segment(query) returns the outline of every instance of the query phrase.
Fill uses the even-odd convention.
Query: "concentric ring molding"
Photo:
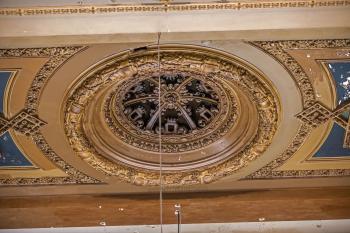
[[[233,120],[227,133],[223,132],[219,134],[214,135],[212,128],[204,128],[205,133],[202,138],[208,138],[213,141],[214,136],[220,140],[219,143],[212,143],[204,147],[198,142],[198,138],[191,135],[181,137],[186,139],[185,142],[179,143],[182,146],[187,146],[194,149],[188,149],[188,151],[177,151],[176,147],[173,147],[174,151],[165,153],[163,149],[163,167],[164,171],[179,171],[200,168],[224,159],[229,153],[223,151],[221,143],[230,143],[230,147],[237,151],[242,148],[236,145],[244,145],[252,140],[256,132],[257,113],[253,107],[249,106],[240,107],[239,118],[233,117]],[[92,109],[86,118],[86,123],[84,127],[87,136],[101,153],[110,155],[110,158],[115,158],[117,154],[120,156],[117,160],[136,167],[157,170],[159,169],[159,155],[157,151],[152,151],[145,149],[139,149],[135,143],[142,141],[142,138],[137,141],[137,136],[131,136],[133,140],[132,145],[136,147],[132,152],[130,146],[121,148],[120,143],[113,143],[122,140],[114,135],[106,134],[109,130],[105,119],[101,117],[97,117],[102,102],[99,97],[100,102],[88,107]],[[241,97],[240,100],[250,101],[247,97],[238,92]],[[109,125],[113,132],[117,131],[116,125]],[[217,124],[217,127],[212,127],[220,131],[221,124]],[[219,123],[225,123],[225,119],[223,118]],[[235,116],[235,111],[231,115]],[[158,140],[157,136],[154,140]],[[106,150],[110,147],[110,151]],[[177,158],[181,158],[180,162]],[[99,138],[92,138],[96,136]],[[195,146],[199,146],[197,149]],[[250,121],[248,120],[254,118]]]
[[[271,142],[279,121],[279,101],[274,89],[265,77],[250,65],[231,55],[215,50],[197,46],[183,45],[161,45],[162,71],[179,70],[197,73],[201,74],[203,79],[212,80],[226,89],[232,96],[231,100],[237,100],[237,104],[230,103],[228,111],[232,116],[225,121],[225,117],[217,126],[218,134],[209,130],[205,135],[212,138],[204,147],[190,147],[195,138],[188,138],[184,144],[192,149],[183,152],[175,151],[168,151],[162,158],[169,158],[164,160],[164,183],[170,185],[208,183],[237,171],[262,154]],[[158,152],[141,148],[115,133],[113,126],[108,118],[106,123],[105,113],[110,111],[106,108],[106,102],[113,91],[122,82],[131,80],[144,71],[154,69],[157,65],[156,46],[149,46],[146,50],[134,52],[123,52],[115,55],[98,64],[85,73],[71,89],[67,97],[65,116],[65,130],[71,146],[78,155],[91,166],[110,175],[114,175],[125,181],[140,185],[159,185],[157,157],[159,158]],[[126,130],[123,135],[131,135]],[[180,155],[182,160],[175,161]]]
[[[178,85],[173,86],[171,82],[169,85],[165,84],[166,79],[171,79],[170,75],[161,77],[163,83],[161,92],[162,134],[162,152],[166,153],[183,152],[195,149],[195,147],[202,148],[206,144],[210,144],[210,140],[200,140],[212,133],[219,127],[218,121],[225,121],[229,120],[234,121],[237,117],[237,103],[235,93],[231,89],[225,88],[215,79],[211,78],[207,78],[200,72],[195,73],[192,69],[168,64],[171,59],[168,54],[162,58],[162,72],[169,75],[174,74],[178,74],[184,76]],[[142,88],[140,82],[154,82],[153,85],[158,85],[158,69],[153,70],[153,67],[149,67],[139,66],[137,74],[130,78],[126,78],[112,93],[108,98],[105,108],[106,116],[106,120],[113,124],[116,132],[120,128],[125,128],[133,137],[138,139],[143,144],[139,145],[133,140],[132,144],[138,146],[142,149],[149,151],[159,151],[159,141],[157,128],[159,123],[157,109],[153,109],[154,113],[150,119],[142,119],[138,113],[143,109],[135,109],[128,114],[126,113],[130,108],[122,104],[126,94],[131,95],[129,86],[134,87]],[[152,94],[144,97],[145,93],[140,92],[141,98],[134,107],[139,106],[150,109],[151,105],[158,105],[158,88],[155,87]],[[165,125],[166,123],[170,124],[168,117],[174,118],[179,129],[181,126],[184,132],[179,131],[167,132]],[[133,114],[141,118],[146,127],[137,128],[135,125],[135,120],[130,119]],[[198,143],[189,145],[184,144],[195,137]],[[170,95],[170,100],[166,100],[168,95]],[[216,106],[210,106],[214,101]],[[179,114],[170,114],[175,111]],[[194,103],[202,107],[194,106]],[[177,100],[172,99],[174,95]],[[203,113],[208,114],[208,116],[203,115]],[[194,93],[188,93],[189,90]],[[147,115],[147,111],[143,115]]]

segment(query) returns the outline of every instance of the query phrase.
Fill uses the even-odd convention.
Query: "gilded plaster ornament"
[[[296,1],[294,0],[279,0],[281,1],[262,0],[256,1],[254,0],[249,1],[215,2],[193,2],[181,4],[182,3],[175,3],[175,4],[167,2],[165,5],[163,1],[153,4],[121,4],[113,5],[67,6],[61,7],[57,6],[51,7],[37,7],[15,8],[0,8],[0,15],[5,16],[27,16],[58,15],[68,15],[91,14],[108,14],[130,12],[156,12],[173,11],[177,12],[186,11],[191,11],[226,10],[234,10],[257,9],[270,9],[293,8],[343,7],[350,6],[350,1],[348,0],[301,0]]]
[[[14,130],[27,136],[30,136],[37,132],[38,132],[39,128],[46,124],[45,122],[40,119],[36,115],[28,113],[28,111],[24,109],[16,115],[10,119],[6,119],[1,116],[0,117],[1,126],[0,127],[0,136],[4,133],[10,128],[14,129]]]
[[[125,181],[138,185],[159,185],[158,159],[159,145],[158,132],[162,133],[162,148],[164,169],[163,180],[164,185],[184,185],[209,183],[235,172],[244,167],[263,153],[270,144],[277,127],[279,116],[279,104],[277,95],[262,75],[248,65],[211,50],[207,51],[199,47],[193,46],[189,47],[163,45],[161,52],[161,73],[157,71],[158,64],[155,49],[150,47],[144,52],[129,53],[129,57],[122,53],[114,56],[88,71],[81,78],[80,84],[72,87],[67,98],[65,114],[65,128],[68,140],[78,156],[94,168]],[[158,97],[159,93],[158,80],[159,74],[161,82],[160,92],[161,98],[160,103]],[[159,128],[159,115],[162,120]]]

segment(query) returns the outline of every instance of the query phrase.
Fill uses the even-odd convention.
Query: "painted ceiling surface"
[[[314,157],[333,157],[350,156],[350,151],[348,148],[344,148],[342,143],[344,140],[346,130],[340,126],[336,124],[334,124],[329,135],[326,140],[320,148],[315,154]],[[350,62],[328,62],[328,68],[333,78],[336,85],[337,101],[338,105],[350,98]],[[344,111],[342,115],[347,121],[349,117],[349,111]]]
[[[32,165],[19,149],[14,142],[8,131],[1,136],[0,152],[1,150],[0,165],[2,167],[23,167],[32,166]]]
[[[328,64],[328,68],[332,75],[336,84],[336,87],[338,104],[346,100],[350,97],[350,62],[342,61],[344,62],[339,61],[341,62],[329,62]]]
[[[206,45],[196,42],[184,44],[161,44],[158,50],[156,45],[113,44],[105,45],[12,49],[0,49],[0,108],[2,112],[0,120],[0,181],[2,185],[105,184],[116,183],[147,188],[159,186],[159,152],[162,154],[163,183],[169,187],[214,184],[218,181],[230,183],[251,180],[269,179],[327,177],[341,177],[350,175],[350,143],[348,111],[350,107],[349,96],[350,63],[349,58],[350,40],[342,40],[242,42],[236,54],[228,40],[226,44],[213,41]]]
[[[27,159],[16,145],[12,138],[11,134],[7,131],[2,134],[1,139],[0,148],[0,167],[6,168],[13,167],[17,167],[21,168],[22,167],[33,166],[29,160]],[[1,98],[0,103],[0,108],[1,114],[4,114],[4,98],[6,94],[5,91],[8,84],[10,80],[14,76],[15,72],[9,71],[2,71],[0,74],[0,94]]]

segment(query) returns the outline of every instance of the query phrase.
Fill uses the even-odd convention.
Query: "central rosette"
[[[236,116],[236,101],[233,92],[221,82],[216,82],[211,78],[193,70],[179,69],[177,71],[171,66],[167,67],[163,65],[163,72],[159,77],[159,74],[153,70],[140,68],[139,72],[130,78],[119,83],[106,101],[106,119],[114,133],[122,140],[135,147],[149,151],[159,151],[159,136],[160,132],[162,136],[162,151],[166,153],[173,153],[189,151],[208,145],[214,142],[224,135],[226,130],[232,127]]]
[[[219,112],[220,108],[220,103],[217,91],[213,89],[210,85],[202,80],[188,76],[184,74],[176,75],[163,75],[160,77],[153,77],[142,80],[127,88],[122,100],[123,112],[125,116],[133,126],[142,131],[157,134],[160,132],[167,135],[183,135],[202,129],[212,122]],[[115,108],[119,108],[118,103],[116,103]],[[160,94],[159,91],[159,83],[160,85]]]
[[[170,92],[165,94],[164,94],[162,99],[166,104],[171,105],[172,105],[177,102],[180,98],[178,94],[179,93],[174,92]]]

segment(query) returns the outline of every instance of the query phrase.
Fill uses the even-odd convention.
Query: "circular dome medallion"
[[[90,69],[79,78],[68,94],[65,106],[65,128],[67,137],[74,151],[91,166],[110,175],[114,175],[125,181],[140,185],[159,185],[159,131],[161,132],[163,173],[164,185],[174,185],[208,183],[237,171],[262,154],[269,145],[276,130],[279,117],[278,97],[273,88],[266,78],[251,66],[229,54],[202,47],[182,45],[161,45],[160,74],[158,70],[158,59],[156,47],[149,46],[146,50],[135,52],[124,52],[111,56]]]
[[[126,139],[122,135],[126,132],[134,137],[128,139],[125,142],[141,149],[149,151],[159,151],[159,129],[161,129],[162,141],[162,153],[171,153],[182,152],[201,148],[217,140],[225,131],[224,127],[232,127],[236,117],[237,109],[234,96],[218,82],[215,83],[210,77],[206,77],[200,73],[185,71],[180,69],[175,73],[164,73],[158,78],[158,73],[148,73],[149,78],[145,78],[145,73],[133,75],[132,81],[119,84],[111,94],[105,103],[106,117],[112,123],[111,127],[118,137]],[[159,78],[160,78],[161,91],[159,96]],[[167,71],[170,67],[161,67]],[[159,107],[159,97],[161,103]]]

